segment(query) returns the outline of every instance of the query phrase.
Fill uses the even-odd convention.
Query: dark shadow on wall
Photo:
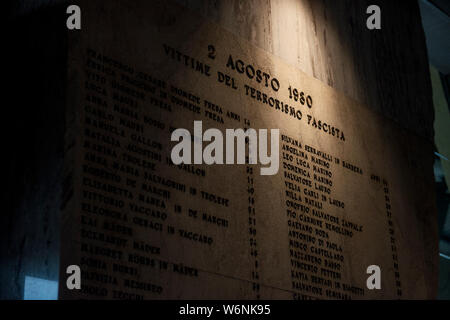
[[[1,195],[3,208],[0,218],[0,299],[22,299],[24,294],[24,282],[26,276],[58,281],[59,268],[59,226],[61,195],[61,179],[63,164],[63,148],[65,113],[65,100],[66,54],[67,50],[65,21],[66,17],[64,5],[42,7],[22,15],[18,14],[17,7],[11,5],[4,49],[7,55],[4,66],[6,70],[3,84],[7,100],[2,103],[3,122],[0,130],[4,145],[2,161],[5,183],[5,188]]]

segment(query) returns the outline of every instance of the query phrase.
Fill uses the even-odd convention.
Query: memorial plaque
[[[423,217],[430,208],[427,173],[410,155],[432,152],[431,144],[299,70],[180,6],[164,1],[82,1],[82,31],[69,31],[66,139],[60,298],[127,299],[259,299],[321,299],[430,298],[428,256]],[[173,164],[170,154],[177,142],[171,140],[172,133],[179,128],[189,130],[194,145],[205,148],[211,143],[201,137],[207,129],[216,128],[224,134],[223,155],[225,160],[225,129],[256,129],[260,147],[263,140],[260,129],[267,129],[269,152],[280,160],[276,174],[261,174],[265,164]],[[82,272],[81,290],[67,290],[65,269],[70,265],[80,265]],[[381,270],[381,290],[369,290],[366,285],[367,267],[377,265]],[[279,129],[278,150],[270,146],[271,129]],[[201,121],[202,128],[194,132],[194,121]]]

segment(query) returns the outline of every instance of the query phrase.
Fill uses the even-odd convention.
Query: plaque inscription
[[[63,221],[60,298],[150,299],[169,298],[330,299],[403,298],[425,297],[423,236],[417,212],[426,208],[415,201],[423,188],[420,176],[413,176],[407,157],[410,141],[424,150],[432,150],[429,144],[401,129],[388,120],[264,51],[255,47],[178,6],[165,2],[83,1],[83,30],[69,35],[69,59],[67,97],[66,177]],[[172,147],[171,134],[177,128],[193,129],[194,121],[200,121],[205,129],[217,128],[224,132],[228,128],[280,129],[278,174],[260,175],[260,165],[219,165],[173,164],[170,157]],[[63,270],[70,264],[80,265],[82,272],[82,290],[67,290]],[[366,268],[378,264],[382,271],[382,290],[368,290]]]

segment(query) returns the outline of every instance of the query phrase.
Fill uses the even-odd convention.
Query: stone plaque
[[[288,65],[278,58],[248,43],[180,6],[163,1],[92,1],[82,1],[82,30],[68,32],[67,119],[61,265],[60,298],[127,299],[234,299],[323,299],[426,298],[432,296],[435,248],[433,223],[426,218],[434,208],[429,186],[432,182],[420,154],[433,152],[430,144],[317,80]],[[279,167],[275,175],[261,175],[262,164],[173,164],[170,151],[178,143],[170,141],[172,132],[183,127],[192,134],[192,140],[204,148],[210,143],[200,138],[208,128],[216,128],[225,134],[226,129],[279,129],[278,149]],[[82,273],[80,290],[67,290],[66,267],[79,264]],[[381,289],[368,290],[368,266],[379,265],[381,272]],[[202,121],[200,135],[194,133],[194,121]]]

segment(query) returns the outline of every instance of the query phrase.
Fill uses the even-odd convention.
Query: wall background
[[[255,45],[282,58],[287,62],[393,120],[400,126],[432,143],[434,114],[425,40],[417,3],[409,1],[295,0],[215,0],[176,0]],[[10,79],[7,91],[11,97],[7,116],[8,122],[2,129],[8,153],[4,166],[7,177],[8,190],[1,195],[5,210],[0,219],[1,239],[0,298],[22,299],[24,276],[29,275],[50,279],[58,279],[59,206],[61,202],[63,137],[64,131],[65,24],[67,1],[57,0],[23,0],[9,2],[10,13],[8,23],[11,27],[7,40],[11,49],[7,74]],[[431,241],[423,244],[429,253],[430,279],[434,277],[430,271],[437,269],[435,254],[438,240],[434,238],[436,217],[434,212],[423,212],[424,232]],[[432,168],[433,157],[411,147],[411,161],[420,161],[424,169],[423,176],[431,186],[434,181]],[[366,7],[371,4],[378,4],[382,9],[382,30],[369,31],[366,27]],[[430,283],[430,297],[437,293],[437,283]]]

